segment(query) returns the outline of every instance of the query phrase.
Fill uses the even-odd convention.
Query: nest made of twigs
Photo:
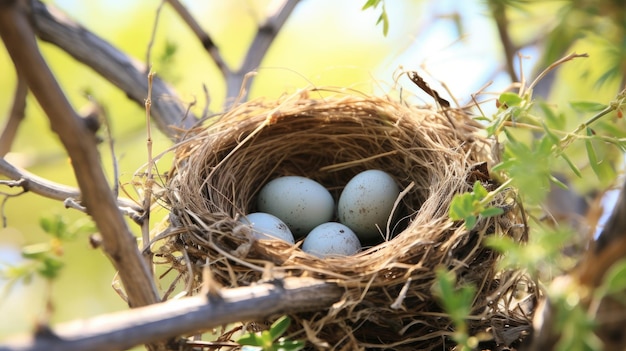
[[[342,304],[333,307],[333,314],[313,313],[292,315],[298,327],[305,322],[309,329],[317,332],[315,346],[345,349],[373,348],[406,350],[450,348],[453,327],[432,293],[436,268],[441,266],[454,271],[459,283],[476,285],[477,292],[472,311],[476,317],[469,321],[470,333],[486,335],[492,344],[507,348],[517,342],[530,319],[508,300],[525,277],[517,272],[499,272],[496,268],[497,254],[483,245],[483,239],[488,235],[509,236],[521,241],[521,215],[512,197],[504,193],[491,204],[506,210],[501,216],[480,219],[470,232],[463,223],[449,220],[449,206],[454,195],[470,191],[475,181],[481,181],[486,188],[493,190],[498,183],[490,177],[486,167],[491,151],[490,143],[480,135],[481,128],[461,110],[449,109],[445,111],[409,106],[393,99],[352,94],[338,94],[329,97],[310,90],[273,101],[255,100],[236,107],[196,129],[177,147],[173,168],[168,174],[165,200],[171,212],[168,241],[157,255],[168,259],[166,263],[179,270],[191,293],[201,285],[201,267],[209,262],[214,280],[227,287],[244,286],[268,277],[310,276],[331,281],[347,289]],[[304,176],[322,184],[336,197],[352,176],[367,169],[381,169],[392,175],[402,190],[393,225],[383,229],[381,240],[353,256],[321,259],[301,251],[298,246],[272,240],[253,240],[249,228],[238,221],[241,216],[255,211],[256,195],[264,184],[276,177],[290,175]],[[404,286],[406,295],[398,306],[398,296]]]

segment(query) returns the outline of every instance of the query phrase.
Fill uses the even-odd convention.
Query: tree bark
[[[127,349],[136,345],[154,342],[191,334],[235,322],[262,320],[271,316],[293,312],[318,311],[326,309],[341,298],[343,289],[335,285],[310,278],[288,278],[283,280],[246,287],[222,290],[216,295],[199,295],[166,302],[154,305],[97,317],[82,321],[76,321],[61,325],[47,332],[10,340],[4,345],[0,345],[0,351],[71,351],[85,350],[98,351]]]
[[[24,78],[33,94],[49,118],[52,130],[59,136],[70,157],[81,192],[82,202],[100,230],[103,240],[103,248],[119,273],[129,299],[129,304],[134,307],[143,306],[158,302],[159,296],[154,282],[145,264],[137,247],[136,239],[127,226],[117,206],[117,202],[108,186],[108,182],[101,168],[100,157],[96,147],[96,137],[85,125],[69,103],[40,53],[31,27],[27,19],[24,1],[1,1],[0,6],[0,35],[9,53],[20,76]]]

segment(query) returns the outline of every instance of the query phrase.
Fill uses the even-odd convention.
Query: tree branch
[[[189,12],[184,5],[177,0],[166,0],[181,18],[193,32],[200,41],[207,52],[214,62],[224,78],[225,79],[232,73],[221,55],[217,46],[207,32],[205,32],[199,24]]]
[[[26,83],[22,77],[18,74],[16,89],[14,96],[13,103],[7,121],[0,137],[0,157],[4,157],[10,150],[18,130],[20,124],[25,117],[26,99],[28,88]]]
[[[506,14],[506,5],[500,1],[490,1],[493,19],[494,18],[502,46],[504,50],[507,72],[512,82],[518,82],[519,80],[515,71],[514,60],[516,49],[512,41],[508,32],[508,20]]]
[[[24,77],[31,91],[49,118],[52,129],[60,138],[71,159],[75,174],[82,193],[82,201],[98,227],[103,239],[103,247],[119,274],[128,295],[131,306],[135,307],[148,305],[159,301],[158,293],[155,285],[137,247],[136,239],[130,231],[117,207],[116,200],[110,190],[100,164],[100,157],[97,150],[95,134],[91,133],[71,106],[40,53],[22,1],[5,1],[0,4],[0,35],[19,75]],[[92,50],[91,55],[96,56]]]
[[[240,68],[235,72],[227,77],[226,81],[227,89],[227,100],[239,97],[239,101],[246,101],[248,96],[252,79],[245,79],[246,74],[257,69],[280,30],[287,20],[292,12],[299,2],[299,0],[285,0],[277,2],[270,10],[269,15],[264,23],[260,24],[257,33],[250,46]]]
[[[51,199],[63,201],[70,199],[79,200],[81,197],[80,190],[72,187],[53,182],[12,165],[4,159],[0,157],[0,173],[13,181],[15,184],[4,184],[10,186],[17,186],[21,187],[26,191],[30,191],[34,193]],[[133,201],[125,198],[118,198],[117,203],[119,210],[128,215],[135,221],[140,220],[143,208]]]
[[[199,295],[166,302],[154,305],[97,317],[82,321],[76,321],[61,325],[46,333],[14,339],[0,346],[0,351],[35,351],[112,350],[127,349],[133,346],[187,335],[236,322],[261,320],[280,314],[309,311],[319,311],[328,308],[342,297],[343,289],[333,284],[310,278],[287,278],[283,280],[246,287],[222,290],[216,295]]]
[[[128,97],[142,106],[148,91],[147,68],[140,62],[129,57],[105,41],[65,16],[56,9],[37,0],[27,2],[31,5],[29,9],[33,26],[38,37],[59,47],[76,59],[88,66],[126,93]],[[181,104],[177,95],[166,83],[155,77],[152,88],[155,98],[153,104],[152,115],[159,130],[173,140],[178,138],[176,127],[187,129],[193,127],[196,121],[195,116],[188,116],[189,111]]]

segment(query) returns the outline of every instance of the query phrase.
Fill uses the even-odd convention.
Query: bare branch
[[[511,38],[508,31],[508,26],[509,22],[506,13],[506,6],[503,2],[495,1],[490,1],[492,9],[492,15],[496,23],[496,25],[504,51],[506,64],[506,70],[512,82],[517,82],[518,78],[515,71],[514,62],[515,53],[517,49],[512,42]]]
[[[193,32],[200,41],[222,74],[225,79],[232,73],[222,57],[217,46],[208,33],[205,32],[199,24],[189,12],[184,5],[177,0],[166,0],[178,14],[181,18]]]
[[[4,159],[0,158],[0,173],[15,182],[11,184],[7,183],[2,184],[13,187],[17,186],[22,187],[25,191],[29,191],[42,196],[56,200],[65,201],[69,199],[77,200],[81,198],[80,191],[76,188],[56,183],[40,177],[25,170],[12,165]],[[117,204],[120,210],[135,220],[139,219],[143,211],[141,206],[129,199],[123,198],[117,198]]]
[[[148,90],[147,69],[142,63],[129,57],[105,41],[65,16],[56,9],[37,0],[27,2],[33,7],[29,8],[33,26],[38,37],[59,47],[76,59],[93,69],[120,89],[126,93],[128,97],[142,106]],[[185,107],[181,104],[177,95],[166,83],[155,77],[153,84],[153,93],[155,97],[153,104],[152,115],[158,128],[171,139],[176,140],[178,136],[176,127],[187,129],[192,127],[196,120],[193,116],[188,116]]]
[[[103,247],[111,260],[115,268],[119,270],[120,276],[129,297],[130,305],[136,307],[151,304],[159,301],[158,292],[138,249],[135,238],[130,231],[117,207],[117,202],[108,186],[106,178],[100,166],[100,158],[96,146],[96,137],[89,130],[71,106],[40,53],[22,1],[4,2],[0,9],[0,35],[17,70],[25,79],[31,91],[48,117],[53,130],[60,138],[71,159],[74,170],[82,195],[82,201],[98,227],[103,239]],[[90,56],[96,56],[92,50]]]
[[[112,350],[127,349],[133,346],[186,335],[236,322],[262,320],[278,314],[309,311],[319,311],[328,308],[342,297],[343,289],[333,284],[310,278],[288,278],[284,280],[247,287],[221,290],[217,295],[201,295],[174,300],[154,305],[64,324],[47,333],[10,340],[4,345],[0,345],[0,351],[35,351]]]
[[[272,43],[296,6],[300,0],[284,0],[282,1],[274,2],[269,12],[269,15],[264,23],[260,24],[256,35],[251,44],[241,67],[235,72],[227,77],[227,100],[232,99],[239,96],[241,101],[246,101],[252,79],[245,79],[246,74],[257,69]],[[240,96],[240,91],[244,93]]]
[[[26,99],[28,88],[26,83],[22,77],[18,75],[17,79],[17,83],[12,106],[5,126],[0,137],[0,157],[4,157],[10,150],[16,135],[19,126],[21,122],[25,117]]]

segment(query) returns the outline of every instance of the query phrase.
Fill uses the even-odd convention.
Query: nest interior
[[[534,294],[532,284],[519,272],[499,271],[496,266],[498,255],[483,245],[483,239],[490,235],[508,236],[521,241],[521,215],[512,197],[503,193],[492,204],[506,210],[501,216],[480,219],[470,232],[461,223],[449,220],[449,205],[454,195],[471,190],[473,182],[480,181],[490,190],[497,186],[486,167],[491,151],[490,143],[480,135],[481,128],[461,110],[442,111],[412,106],[387,98],[348,94],[320,97],[316,91],[307,91],[275,100],[253,100],[216,117],[208,124],[191,131],[177,148],[172,170],[168,173],[165,201],[170,212],[170,226],[162,237],[167,242],[157,253],[185,279],[189,293],[194,293],[202,283],[202,267],[208,263],[214,279],[225,287],[246,286],[268,277],[309,276],[327,280],[346,288],[343,306],[334,306],[333,312],[294,314],[294,337],[308,337],[298,328],[305,324],[316,333],[312,347],[342,349],[449,349],[453,327],[432,293],[436,267],[443,267],[455,272],[459,284],[473,284],[477,290],[469,323],[472,334],[491,335],[484,340],[501,348],[514,347],[530,324],[530,316],[510,302],[514,290],[525,283],[527,296]],[[289,175],[305,176],[322,184],[337,198],[343,187],[356,174],[367,169],[381,169],[392,175],[402,190],[391,225],[382,229],[380,242],[365,243],[364,251],[354,256],[320,259],[301,251],[298,246],[271,240],[253,241],[249,228],[238,221],[241,216],[255,211],[256,195],[263,185],[273,178]],[[392,307],[404,286],[406,291],[400,308]]]

